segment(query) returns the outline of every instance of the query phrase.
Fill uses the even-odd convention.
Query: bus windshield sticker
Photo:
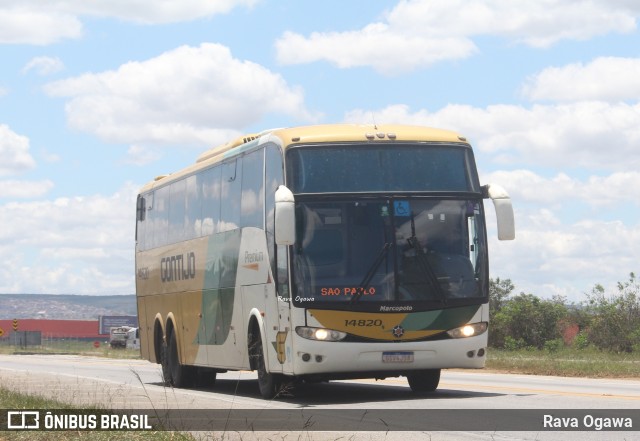
[[[371,296],[376,294],[376,288],[372,286],[363,287],[363,286],[358,287],[352,286],[346,286],[344,287],[321,287],[319,290],[321,296],[352,296],[356,295],[363,296]]]
[[[394,201],[394,213],[396,217],[408,217],[411,215],[411,211],[409,201]]]

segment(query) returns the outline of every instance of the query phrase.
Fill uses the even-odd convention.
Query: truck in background
[[[110,330],[110,338],[109,343],[111,348],[140,349],[139,331],[139,327],[122,326],[117,327],[112,327]]]

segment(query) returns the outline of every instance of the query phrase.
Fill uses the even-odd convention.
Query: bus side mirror
[[[495,184],[489,184],[482,187],[484,197],[492,199],[495,208],[497,221],[498,237],[499,240],[511,240],[515,239],[515,225],[514,214],[510,197],[504,188]]]
[[[295,227],[296,223],[295,216],[295,200],[292,192],[287,187],[280,185],[275,193],[275,241],[277,245],[293,245],[295,242]]]

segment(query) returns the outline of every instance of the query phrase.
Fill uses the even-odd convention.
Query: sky
[[[453,130],[467,137],[474,147],[482,183],[500,183],[512,197],[516,220],[516,241],[498,242],[491,202],[487,202],[491,276],[511,279],[517,290],[548,298],[557,294],[579,303],[596,283],[610,288],[640,267],[640,2],[629,0],[424,0],[372,2],[368,0],[305,2],[290,0],[1,0],[0,11],[0,293],[134,294],[135,198],[139,188],[154,177],[191,165],[202,151],[240,135],[270,128],[322,123],[409,123]]]

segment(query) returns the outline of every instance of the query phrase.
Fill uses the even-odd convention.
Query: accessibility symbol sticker
[[[411,215],[411,211],[409,201],[394,201],[394,212],[395,216],[400,217],[408,217]]]

